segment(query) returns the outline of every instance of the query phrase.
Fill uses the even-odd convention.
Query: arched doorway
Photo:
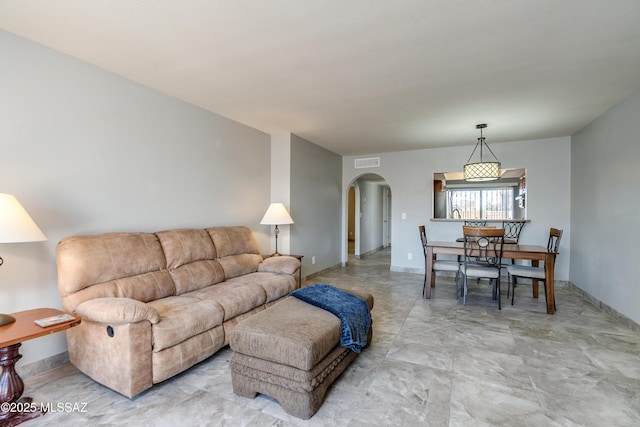
[[[370,253],[389,247],[391,243],[391,190],[389,184],[382,176],[375,174],[364,174],[353,180],[347,189],[347,230],[346,234],[347,262],[349,257],[359,258]]]

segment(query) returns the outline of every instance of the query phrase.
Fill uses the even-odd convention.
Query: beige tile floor
[[[502,312],[491,299],[489,284],[472,285],[466,307],[456,300],[455,286],[450,278],[439,276],[430,302],[421,298],[423,276],[413,274],[390,272],[388,252],[383,251],[363,259],[351,261],[349,267],[333,269],[312,280],[367,290],[375,296],[373,342],[334,384],[320,410],[307,422],[288,416],[273,399],[260,395],[255,399],[237,397],[232,392],[228,363],[231,354],[228,348],[182,374],[154,387],[133,399],[128,399],[94,382],[70,365],[27,379],[25,394],[37,401],[56,405],[87,403],[83,412],[53,412],[22,425],[28,427],[51,425],[78,426],[140,425],[151,426],[418,426],[640,426],[640,337],[566,288],[557,289],[557,315],[546,315],[543,293],[539,301],[532,300],[530,286],[519,286],[514,308],[504,299]]]

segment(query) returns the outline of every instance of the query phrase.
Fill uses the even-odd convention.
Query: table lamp
[[[279,230],[278,226],[286,224],[293,224],[294,222],[292,218],[285,207],[282,203],[271,203],[266,212],[260,223],[264,225],[275,225],[274,233],[275,235],[275,253],[271,256],[277,256],[281,255],[278,251],[278,238]]]
[[[15,196],[8,194],[0,194],[0,243],[34,242],[48,240],[42,232],[16,198]],[[5,314],[0,314],[0,326],[12,323],[16,320],[13,317]],[[0,265],[3,265],[3,260],[0,256]]]

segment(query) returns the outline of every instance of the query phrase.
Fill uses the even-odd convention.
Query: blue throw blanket
[[[358,354],[367,343],[367,336],[371,323],[371,316],[367,303],[364,299],[325,283],[316,283],[291,292],[290,295],[308,303],[323,309],[337,316],[340,320],[342,324],[340,345],[350,349]]]

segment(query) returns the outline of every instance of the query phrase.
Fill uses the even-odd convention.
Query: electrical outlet
[[[408,260],[412,260],[412,253],[408,253]]]
[[[315,264],[316,263],[316,259],[315,256],[312,256],[311,260],[312,264]]]
[[[401,214],[402,220],[406,220],[407,216],[406,212],[402,212]]]

